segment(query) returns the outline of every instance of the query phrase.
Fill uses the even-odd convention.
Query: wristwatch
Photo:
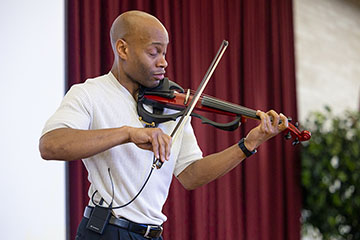
[[[238,143],[238,145],[242,151],[243,151],[247,158],[248,157],[249,157],[257,152],[257,150],[255,149],[252,151],[248,150],[245,145],[244,143],[245,139],[246,138],[242,138]]]

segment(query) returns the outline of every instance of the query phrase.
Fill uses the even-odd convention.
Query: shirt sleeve
[[[174,175],[177,177],[182,171],[192,163],[202,158],[203,156],[202,152],[198,144],[192,127],[190,123],[190,117],[189,120],[186,124],[184,128],[184,130],[182,142],[179,155],[176,163],[174,171]]]
[[[42,131],[42,135],[53,130],[60,128],[68,128],[81,129],[85,130],[90,128],[92,112],[91,102],[89,97],[85,90],[79,84],[72,86],[65,96],[56,112],[54,113],[46,123]]]

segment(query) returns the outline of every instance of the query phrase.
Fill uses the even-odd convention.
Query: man
[[[172,121],[161,124],[156,128],[145,128],[139,119],[136,110],[136,102],[139,86],[154,87],[163,79],[167,65],[165,57],[169,41],[167,31],[158,19],[146,13],[138,11],[130,11],[120,15],[113,23],[110,34],[112,47],[114,54],[114,62],[111,70],[108,74],[92,79],[88,79],[85,83],[73,86],[66,95],[58,110],[47,122],[40,140],[39,148],[42,158],[69,161],[82,159],[88,171],[90,184],[89,196],[94,198],[86,209],[78,230],[77,239],[114,239],[120,236],[130,239],[161,239],[162,223],[167,219],[161,211],[167,196],[173,173],[187,190],[194,189],[222,176],[238,165],[243,160],[252,154],[259,145],[287,128],[288,121],[285,116],[272,110],[266,113],[258,111],[257,115],[261,118],[260,124],[249,132],[245,139],[221,152],[204,157],[198,146],[190,122],[187,123],[174,142],[169,135],[177,122]],[[112,210],[112,215],[101,235],[92,229],[89,219],[96,219],[94,205],[109,206],[115,207],[125,205],[133,199],[143,185],[150,170],[154,156],[165,162],[162,168],[154,171],[142,192],[134,201],[124,207]]]

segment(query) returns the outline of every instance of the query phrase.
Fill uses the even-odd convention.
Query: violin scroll
[[[287,119],[289,120],[287,132],[285,136],[285,139],[288,140],[292,138],[292,137],[291,133],[295,134],[295,139],[292,144],[293,145],[295,146],[296,145],[303,141],[307,141],[310,140],[311,136],[311,132],[310,132],[306,130],[300,131],[298,122],[297,121],[294,125],[290,123],[292,119],[290,118]]]

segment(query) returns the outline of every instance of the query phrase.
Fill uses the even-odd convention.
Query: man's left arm
[[[183,170],[177,177],[183,186],[188,190],[193,190],[218,178],[226,174],[246,158],[245,154],[237,144],[236,144],[220,152],[209,155],[196,161]],[[266,113],[259,111],[257,113],[261,120],[260,124],[249,132],[245,139],[244,144],[249,151],[252,151],[264,142],[283,131],[288,127],[288,119],[282,114],[278,115],[275,111],[271,110]]]

